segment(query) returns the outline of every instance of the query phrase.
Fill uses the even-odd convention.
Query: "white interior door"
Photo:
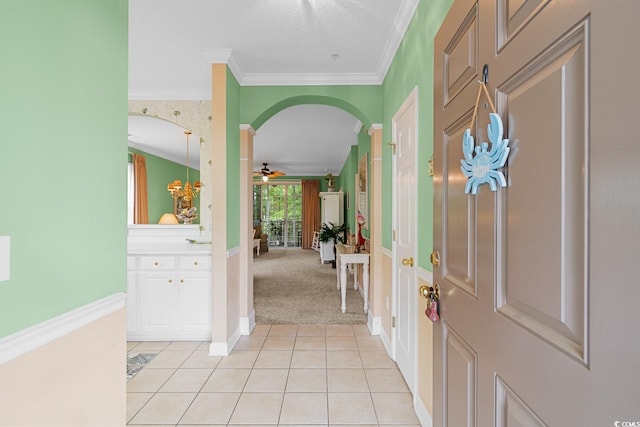
[[[415,168],[416,160],[417,93],[415,89],[409,96],[393,118],[392,123],[395,146],[395,162],[394,221],[396,238],[394,243],[395,285],[393,296],[394,300],[394,315],[396,319],[394,333],[394,353],[396,362],[412,392],[415,384],[416,330],[417,283],[414,264],[416,255],[416,191]]]
[[[640,39],[635,19],[640,13],[640,1],[456,0],[435,39],[434,138],[434,249],[440,253],[440,265],[434,268],[434,280],[440,287],[441,320],[434,329],[434,426],[485,426],[621,426],[639,422],[640,345],[637,313],[639,265],[628,254],[639,254],[640,173],[634,164],[640,157],[640,145],[632,135],[636,134],[639,56],[622,47]],[[462,133],[470,124],[483,64],[488,64],[489,92],[503,121],[512,148],[505,173],[508,185],[494,193],[483,185],[476,196],[463,193],[466,181],[460,170]],[[482,97],[475,128],[476,144],[487,141],[488,104]]]

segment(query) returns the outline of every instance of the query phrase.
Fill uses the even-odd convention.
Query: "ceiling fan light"
[[[264,182],[268,182],[269,178],[268,175],[263,175],[262,177],[262,181]]]

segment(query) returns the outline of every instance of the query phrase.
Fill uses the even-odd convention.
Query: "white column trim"
[[[80,328],[125,307],[126,293],[117,293],[72,310],[25,329],[0,339],[0,364],[3,364],[15,358],[19,357]]]
[[[221,342],[217,343],[213,342],[210,344],[209,353],[210,356],[228,356],[233,348],[235,346],[241,335],[240,328],[240,324],[238,327],[226,342]]]
[[[240,334],[243,335],[250,335],[253,330],[254,329],[256,324],[255,321],[255,310],[252,310],[248,317],[240,317]]]

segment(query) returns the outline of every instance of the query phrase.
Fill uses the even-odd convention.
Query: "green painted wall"
[[[184,183],[186,180],[186,166],[178,163],[137,150],[129,148],[129,151],[144,155],[146,160],[148,196],[148,218],[150,224],[156,224],[159,220],[163,213],[173,212],[173,208],[174,202],[167,190],[167,184],[172,181],[179,179]],[[189,167],[189,178],[192,184],[196,181],[200,180],[200,171]],[[193,223],[200,223],[200,199],[195,199],[195,206],[198,207],[198,217]]]
[[[428,163],[433,151],[433,59],[434,55],[433,40],[453,0],[441,0],[437,1],[420,2],[412,20],[383,83],[384,110],[383,133],[383,141],[392,141],[391,119],[412,90],[418,85],[418,110],[419,114],[418,133],[418,168],[417,172],[418,194],[418,265],[431,271],[429,256],[432,249],[433,239],[432,227],[433,213],[432,199],[433,193],[433,180],[427,175]],[[383,194],[382,205],[383,209],[382,226],[383,230],[382,243],[387,249],[392,249],[392,160],[391,149],[387,144],[383,144]]]
[[[8,335],[99,299],[126,290],[127,93],[128,75],[127,66],[128,0],[57,0],[32,0],[28,1],[3,1],[0,16],[0,41],[2,56],[0,67],[1,94],[0,109],[3,124],[0,128],[0,180],[17,190],[0,202],[0,236],[11,236],[11,280],[0,283],[0,338]]]
[[[227,75],[226,84],[227,96],[226,117],[227,121],[226,125],[227,139],[227,205],[227,250],[240,245],[240,154],[240,86],[227,65]],[[216,158],[213,159],[215,165]]]

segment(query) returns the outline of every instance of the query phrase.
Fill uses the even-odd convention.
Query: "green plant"
[[[324,243],[331,241],[335,244],[340,243],[346,243],[346,232],[348,228],[346,224],[338,225],[330,222],[328,223],[323,223],[320,231],[319,240]]]

